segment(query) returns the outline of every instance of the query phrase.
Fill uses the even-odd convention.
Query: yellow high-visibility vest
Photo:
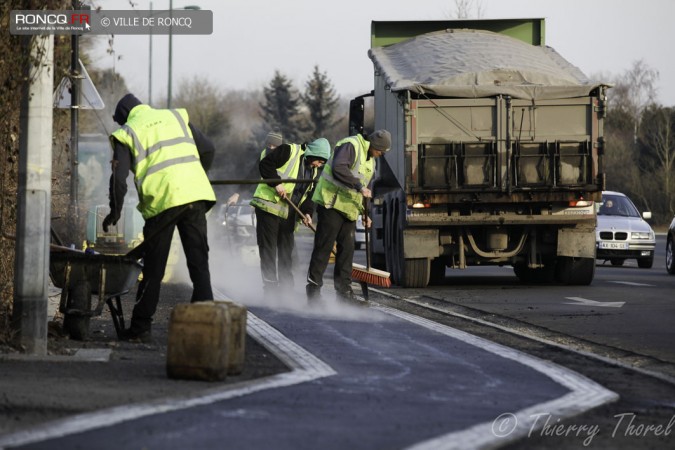
[[[355,221],[361,213],[363,208],[363,196],[359,191],[342,183],[333,177],[332,170],[334,152],[326,164],[320,177],[312,200],[316,203],[339,211],[351,221]],[[367,186],[374,175],[375,165],[374,158],[368,159],[368,151],[370,144],[360,134],[343,139],[336,144],[335,149],[347,142],[351,143],[355,148],[356,158],[350,169],[352,175],[359,179],[363,186]]]
[[[189,118],[186,109],[154,109],[147,105],[138,105],[131,110],[126,124],[114,132],[111,137],[116,139],[132,150],[132,169],[139,198],[138,209],[146,220],[170,208],[202,200],[216,202],[215,194],[201,163],[198,151],[188,124]]]
[[[288,217],[289,207],[288,203],[282,200],[274,188],[265,183],[260,183],[257,187],[250,204],[255,207],[284,219]],[[296,144],[288,144],[291,148],[290,156],[286,163],[281,167],[277,169],[277,173],[281,179],[297,179],[300,166],[300,156],[304,153],[300,145]],[[296,183],[282,183],[290,199]],[[261,155],[261,160],[265,157],[268,149],[264,149]]]

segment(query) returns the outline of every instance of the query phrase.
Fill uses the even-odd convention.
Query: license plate
[[[622,242],[600,242],[599,247],[599,248],[604,249],[628,249],[628,243]]]

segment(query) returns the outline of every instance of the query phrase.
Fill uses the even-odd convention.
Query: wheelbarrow
[[[50,248],[50,274],[53,284],[62,290],[59,306],[59,311],[64,314],[63,328],[75,340],[86,340],[89,336],[89,323],[91,317],[101,315],[104,304],[108,304],[118,339],[125,327],[121,300],[121,296],[127,293],[136,283],[143,267],[132,254],[118,255],[103,254],[73,249],[52,244]],[[99,296],[96,305],[92,308],[92,295]]]

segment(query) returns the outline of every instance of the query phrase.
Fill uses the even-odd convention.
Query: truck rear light
[[[430,208],[432,206],[428,203],[417,202],[413,204],[412,207],[414,209]]]
[[[572,207],[585,207],[592,206],[594,202],[592,201],[585,200],[581,199],[583,200],[574,200],[569,202],[569,206]]]

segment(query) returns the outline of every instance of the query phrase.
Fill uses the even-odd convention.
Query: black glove
[[[120,217],[120,213],[118,212],[112,212],[106,216],[103,221],[102,226],[104,232],[107,232],[110,225],[116,225]]]

